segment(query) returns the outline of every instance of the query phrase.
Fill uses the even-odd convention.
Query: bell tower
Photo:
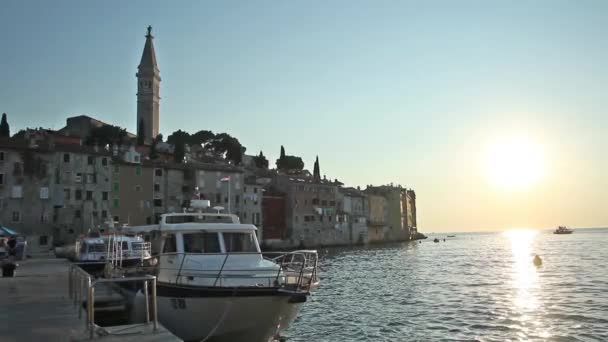
[[[155,138],[159,132],[159,102],[160,98],[159,93],[161,79],[157,64],[153,42],[154,37],[151,35],[152,27],[148,25],[145,45],[136,75],[137,79],[137,120],[136,125],[138,135],[143,134],[146,140]]]

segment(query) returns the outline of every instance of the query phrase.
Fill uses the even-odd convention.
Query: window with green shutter
[[[119,208],[119,199],[117,198],[116,197],[113,201],[113,207],[115,208]]]
[[[113,188],[114,192],[118,192],[119,190],[119,183],[117,182],[115,182]]]
[[[139,176],[143,173],[142,172],[141,166],[137,166],[136,169],[136,175]]]

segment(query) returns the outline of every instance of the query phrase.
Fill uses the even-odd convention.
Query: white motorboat
[[[240,223],[236,215],[198,212],[189,213],[165,214],[161,216],[160,224],[155,226],[129,227],[128,231],[147,233],[157,230],[161,234],[151,234],[161,237],[161,252],[158,259],[157,284],[158,317],[161,323],[174,334],[185,341],[268,341],[276,337],[292,323],[310,293],[318,284],[316,251],[298,251],[287,253],[262,253],[255,233],[257,229],[254,225]],[[139,292],[135,301],[135,320],[141,319],[145,314],[143,307],[143,295]],[[208,206],[208,201],[197,200],[195,204],[200,208]]]
[[[108,264],[117,268],[127,269],[141,265],[147,260],[151,259],[151,246],[149,242],[144,241],[142,237],[138,236],[130,236],[114,234],[102,235],[98,233],[90,233],[85,236],[80,237],[76,242],[75,247],[75,262],[79,263],[82,268],[90,272],[96,272],[104,270]]]

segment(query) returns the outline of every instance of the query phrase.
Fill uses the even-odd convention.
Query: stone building
[[[91,133],[94,129],[110,125],[104,122],[86,115],[80,115],[78,116],[68,117],[66,120],[66,126],[65,126],[57,131],[57,134],[68,137],[76,137],[85,140]],[[134,134],[127,132],[127,138],[133,139],[135,136]]]
[[[368,217],[368,242],[379,242],[385,240],[385,233],[388,234],[388,207],[386,198],[380,194],[372,192],[366,189],[366,193],[368,197],[368,208],[369,212]]]
[[[74,241],[78,235],[95,228],[102,227],[111,216],[109,197],[111,182],[111,156],[107,151],[81,145],[79,138],[69,139],[49,130],[27,130],[12,139],[0,142],[0,200],[1,204],[0,223],[13,228],[27,236],[32,253],[50,248],[54,244],[70,243]]]
[[[348,244],[350,237],[348,232],[337,229],[337,216],[339,205],[337,201],[337,192],[341,183],[324,180],[316,180],[307,171],[299,174],[280,175],[276,177],[273,184],[278,191],[285,193],[286,199],[286,237],[290,246],[315,246]]]
[[[243,170],[239,167],[226,164],[212,164],[193,162],[183,164],[179,163],[161,162],[144,160],[143,164],[144,168],[153,168],[153,174],[152,178],[153,194],[152,205],[156,223],[161,214],[169,212],[180,212],[189,206],[189,200],[199,197],[210,200],[212,207],[219,206],[223,207],[225,212],[230,212],[240,216],[242,205],[244,183]]]
[[[416,220],[416,215],[415,192],[399,186],[395,186],[391,185],[375,186],[368,186],[365,191],[370,197],[370,222],[373,214],[375,220],[379,220],[380,216],[379,212],[381,199],[377,196],[384,197],[385,214],[385,226],[383,239],[390,241],[400,241],[412,239],[415,234]],[[374,195],[374,214],[371,213],[372,199],[371,195]],[[370,235],[373,230],[370,229]]]
[[[403,221],[403,225],[409,233],[410,239],[415,237],[417,233],[417,226],[416,203],[416,195],[414,190],[410,189],[402,189],[401,194],[401,198]]]
[[[352,188],[339,188],[338,196],[339,200],[338,202],[342,205],[339,217],[339,223],[341,227],[348,229],[350,242],[352,244],[357,244],[369,242],[368,235],[368,200],[367,195],[358,189]]]
[[[112,169],[113,173],[112,196],[112,206],[113,220],[118,226],[127,225],[139,225],[152,224],[154,221],[153,198],[153,185],[152,187],[154,169],[150,167],[145,167],[138,163],[122,161],[114,161]]]
[[[262,201],[265,190],[262,185],[257,183],[255,176],[247,176],[245,180],[243,192],[243,203],[240,214],[241,222],[244,223],[250,223],[254,225],[258,228],[257,234],[260,241],[263,241],[263,230],[262,207]]]
[[[277,248],[282,248],[289,247],[290,243],[285,243],[288,239],[286,219],[286,197],[285,193],[279,192],[274,187],[270,187],[263,193],[262,202],[262,219],[263,233],[262,242],[265,246]]]

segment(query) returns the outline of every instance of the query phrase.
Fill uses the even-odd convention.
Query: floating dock
[[[166,342],[181,341],[158,323],[155,329],[152,322],[148,323],[102,327],[95,325],[91,335],[91,327],[88,323],[86,310],[82,309],[86,306],[86,293],[79,298],[70,298],[69,274],[71,263],[64,259],[32,259],[20,262],[14,278],[0,278],[0,325],[0,334],[2,342],[33,341],[90,341],[92,334],[94,340],[117,342],[137,341],[142,342],[148,341],[152,342],[161,341]],[[95,300],[99,305],[99,311],[122,307],[120,302],[124,300],[119,292],[107,284],[98,284]],[[103,303],[113,303],[113,306],[104,308]]]

